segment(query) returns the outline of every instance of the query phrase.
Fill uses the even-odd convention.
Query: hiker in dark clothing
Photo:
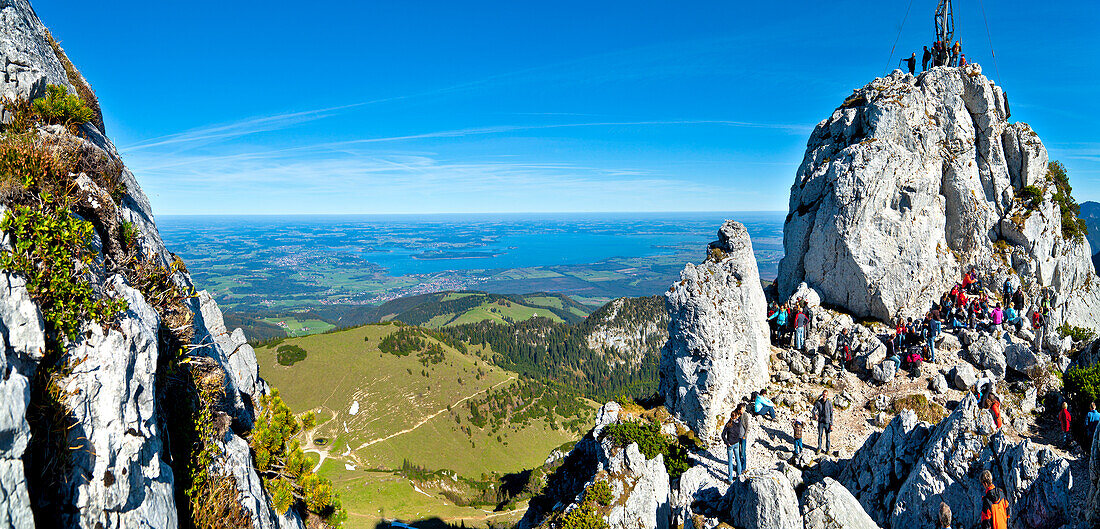
[[[1012,301],[1017,311],[1024,311],[1024,306],[1025,300],[1024,295],[1022,291],[1022,287],[1017,287],[1016,291],[1012,296]]]
[[[928,47],[929,46],[924,46],[922,58],[922,71],[928,71],[929,63],[931,59],[932,55]]]
[[[818,440],[816,453],[820,454],[822,447],[822,437],[824,436],[825,443],[824,447],[827,454],[831,448],[831,433],[833,425],[833,405],[830,396],[829,390],[824,390],[819,398],[815,403],[812,409],[812,416],[818,423]]]
[[[931,314],[926,317],[925,324],[926,328],[925,333],[927,348],[929,356],[929,361],[935,362],[935,343],[941,331],[941,322]]]
[[[908,68],[908,70],[911,75],[915,73],[916,55],[914,51],[910,58],[902,59],[901,62],[904,62]]]
[[[840,365],[842,370],[848,370],[848,364],[853,360],[852,347],[852,337],[847,327],[840,330],[842,331],[837,336],[837,341],[836,350],[839,360]]]
[[[742,428],[742,424],[740,418],[746,406],[742,403],[732,412],[728,421],[723,429],[722,438],[727,447],[728,463],[728,481],[732,482],[736,477],[740,476],[743,469],[741,464],[742,458],[740,451],[743,449],[745,441],[745,433]]]
[[[983,470],[980,480],[985,491],[983,498],[983,505],[981,513],[981,529],[1007,529],[1010,516],[1010,507],[1002,491],[994,486],[991,472],[988,470]]]

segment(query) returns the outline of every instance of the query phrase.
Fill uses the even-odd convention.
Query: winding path
[[[509,378],[481,391],[477,392],[452,403],[447,407],[443,408],[432,414],[427,416],[416,424],[410,427],[387,436],[368,441],[356,448],[355,450],[360,450],[377,443],[382,442],[413,431],[452,407],[457,405],[469,399],[492,390],[508,382],[515,380],[515,376],[510,376]]]

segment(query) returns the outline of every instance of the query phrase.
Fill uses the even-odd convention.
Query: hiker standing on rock
[[[911,75],[915,74],[916,56],[915,51],[909,58],[901,59],[900,63],[901,62],[905,63],[907,67],[909,72]]]
[[[852,344],[852,338],[847,327],[846,327],[841,329],[841,330],[837,337],[836,351],[838,355],[841,369],[845,372],[848,368],[848,365],[851,361],[853,357],[851,348]]]
[[[723,429],[722,438],[727,447],[728,463],[728,481],[732,482],[735,478],[739,477],[743,469],[742,463],[743,453],[745,446],[745,433],[742,428],[741,418],[744,414],[745,405],[742,403],[732,412],[728,421]]]
[[[928,47],[929,46],[924,46],[922,58],[922,71],[928,71],[929,63],[931,59],[932,55]]]
[[[1062,442],[1068,449],[1071,445],[1071,416],[1068,410],[1068,404],[1064,401],[1062,404],[1062,408],[1059,414],[1059,424],[1063,437]]]
[[[930,313],[925,320],[925,332],[929,357],[929,361],[934,362],[936,361],[935,348],[935,344],[941,330],[941,323]]]
[[[812,416],[818,423],[818,440],[816,453],[820,454],[822,447],[822,438],[824,435],[825,443],[824,447],[827,454],[831,451],[831,433],[833,425],[833,404],[830,398],[830,393],[827,389],[822,392],[821,396],[815,403],[812,409]]]
[[[1009,507],[1008,503],[1000,489],[996,488],[993,483],[992,473],[988,470],[983,470],[980,479],[982,485],[985,492],[983,496],[983,506],[981,514],[981,529],[1007,529],[1007,523],[1010,516]]]
[[[801,454],[803,447],[803,439],[802,441],[804,423],[801,418],[795,418],[792,423],[793,435],[793,452],[796,457]]]
[[[1085,421],[1086,432],[1088,435],[1089,443],[1089,447],[1092,446],[1095,438],[1097,425],[1100,424],[1100,412],[1097,411],[1096,403],[1092,402],[1090,405],[1090,411],[1087,413]],[[1090,450],[1086,450],[1087,453]]]
[[[809,319],[804,310],[799,310],[795,316],[794,324],[795,326],[795,341],[794,348],[801,352],[805,352],[805,339],[806,331]]]
[[[1037,353],[1041,353],[1043,340],[1045,332],[1045,319],[1042,313],[1038,310],[1034,310],[1032,314],[1032,325],[1034,333],[1034,348]]]

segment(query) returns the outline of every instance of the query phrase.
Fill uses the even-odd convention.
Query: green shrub
[[[85,104],[83,100],[73,94],[69,94],[64,86],[49,84],[47,88],[47,94],[45,98],[38,98],[33,101],[33,108],[36,114],[46,123],[62,125],[71,129],[92,121],[95,117],[95,112]]]
[[[288,345],[282,345],[277,348],[277,361],[280,365],[287,366],[291,366],[300,361],[304,360],[307,356],[307,352],[299,346],[286,344]]]
[[[301,504],[304,508],[334,524],[342,522],[347,516],[334,492],[331,482],[313,473],[309,462],[297,441],[292,439],[302,430],[303,425],[280,397],[278,390],[273,390],[270,395],[262,396],[258,408],[259,412],[250,440],[257,470],[261,475],[270,494],[272,506],[280,513],[284,513],[295,504]]]
[[[398,356],[406,356],[412,353],[421,351],[427,346],[427,342],[423,338],[423,333],[418,329],[414,327],[404,327],[388,335],[381,340],[378,347],[380,351]]]
[[[559,529],[608,529],[608,525],[605,519],[598,513],[593,505],[589,503],[584,503],[565,514]]]
[[[584,501],[590,501],[603,506],[609,506],[613,500],[612,492],[610,486],[606,481],[601,480],[595,482],[585,490]]]
[[[1063,377],[1063,382],[1065,394],[1079,412],[1088,409],[1090,403],[1100,401],[1100,363],[1085,367],[1075,367],[1066,371]]]
[[[610,425],[603,430],[602,436],[611,438],[616,445],[625,447],[632,443],[638,443],[640,452],[649,460],[659,454],[663,455],[664,464],[671,478],[677,478],[690,467],[687,449],[671,436],[661,433],[660,424],[655,421],[642,422],[638,421],[626,421]]]
[[[1062,337],[1071,337],[1076,342],[1090,342],[1096,338],[1096,333],[1092,330],[1087,328],[1074,326],[1065,323],[1057,328]]]
[[[1081,240],[1087,236],[1087,226],[1084,220],[1079,218],[1080,208],[1072,196],[1072,191],[1065,166],[1059,161],[1052,161],[1048,165],[1047,179],[1055,184],[1056,190],[1052,199],[1059,205],[1061,213],[1061,219],[1063,238]]]
[[[93,321],[103,325],[110,323],[119,312],[127,308],[124,300],[107,298],[97,299],[93,289],[80,271],[95,259],[91,243],[94,230],[92,224],[71,215],[67,199],[43,193],[41,202],[33,206],[13,206],[6,211],[0,223],[0,229],[11,237],[13,249],[0,253],[0,269],[18,274],[26,280],[28,290],[41,309],[48,328],[71,340],[75,339],[83,321]]]
[[[1019,198],[1023,201],[1028,209],[1035,209],[1043,202],[1043,192],[1039,187],[1032,185],[1028,185],[1021,190]]]

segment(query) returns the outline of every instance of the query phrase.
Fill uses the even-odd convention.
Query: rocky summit
[[[1054,418],[1072,392],[1062,386],[1068,370],[1095,364],[1100,348],[1087,333],[1055,333],[1056,326],[1097,328],[1098,286],[1084,239],[1065,226],[1058,180],[1048,173],[1048,158],[1041,141],[1026,124],[1010,123],[1004,92],[982,75],[980,66],[936,67],[916,77],[897,71],[858,90],[814,130],[794,185],[783,237],[786,251],[771,302],[806,308],[805,344],[797,349],[782,329],[769,336],[769,309],[743,225],[727,220],[700,265],[688,264],[666,294],[669,335],[661,356],[661,407],[647,409],[609,403],[602,408],[595,428],[562,462],[524,519],[524,527],[575,529],[585,520],[615,528],[935,528],[943,504],[954,514],[951,527],[980,528],[985,488],[979,479],[987,470],[1008,504],[1011,529],[1090,529],[1100,522],[1100,438],[1077,437],[1084,450],[1069,449]],[[905,343],[893,339],[896,318],[922,317],[971,269],[982,279],[970,288],[974,296],[1001,299],[1005,282],[1021,287],[1021,319],[1006,327],[951,321],[934,337],[935,361],[907,359],[927,338]],[[731,479],[722,427],[739,402],[749,405],[745,470]],[[830,448],[820,446],[812,405],[825,390],[831,390],[834,421]],[[776,414],[755,414],[751,395],[765,390]],[[1027,316],[1046,309],[1049,319],[1035,328]],[[606,482],[612,494],[593,502]],[[670,490],[652,485],[668,477]],[[792,445],[800,429],[801,453]]]
[[[941,67],[913,76],[899,71],[861,87],[813,131],[791,191],[789,212],[784,227],[784,253],[777,282],[781,298],[790,297],[803,282],[820,293],[822,302],[856,316],[883,319],[920,316],[971,267],[986,271],[989,281],[998,287],[1012,275],[1031,296],[1048,287],[1055,293],[1055,322],[1095,328],[1100,321],[1100,286],[1094,282],[1089,247],[1083,237],[1063,236],[1061,211],[1051,198],[1057,190],[1047,175],[1048,154],[1040,139],[1026,123],[1010,123],[1005,93],[982,74],[981,66]],[[1037,205],[1021,198],[1025,189],[1042,193]]]

